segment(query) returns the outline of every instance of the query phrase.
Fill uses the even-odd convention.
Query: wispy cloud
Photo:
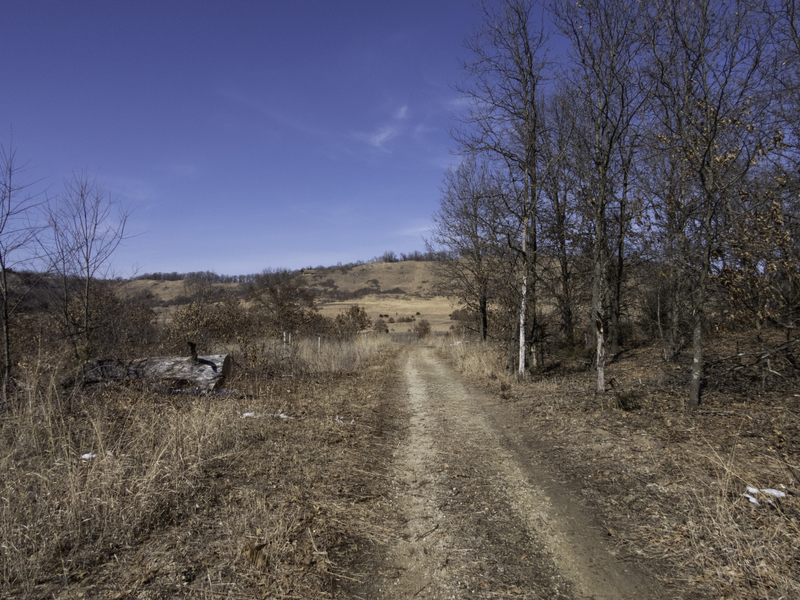
[[[386,145],[387,143],[399,135],[399,129],[395,126],[387,124],[379,127],[375,131],[364,133],[354,133],[355,138],[365,142],[374,147],[383,150],[387,150]]]
[[[409,118],[409,109],[408,105],[403,105],[397,109],[392,113],[389,121],[378,126],[370,132],[356,132],[351,135],[356,139],[365,142],[374,147],[388,152],[387,143],[401,135],[407,129],[401,123]]]
[[[406,224],[406,226],[399,230],[397,234],[404,236],[418,237],[422,236],[429,235],[431,228],[431,222],[428,221],[417,220]]]
[[[104,176],[101,181],[103,185],[111,194],[114,197],[138,202],[150,200],[154,195],[152,187],[145,180],[123,176],[113,176]]]

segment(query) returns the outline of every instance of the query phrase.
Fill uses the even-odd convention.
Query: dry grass
[[[800,596],[800,583],[798,579],[797,546],[800,535],[800,498],[791,494],[791,489],[777,484],[778,491],[787,494],[780,499],[763,492],[752,494],[760,504],[755,506],[744,494],[748,488],[769,489],[769,484],[762,483],[765,479],[778,480],[786,477],[767,476],[747,458],[740,460],[734,452],[722,456],[711,447],[700,453],[707,469],[716,471],[713,477],[701,478],[687,472],[695,483],[688,490],[685,498],[676,498],[677,508],[686,516],[661,531],[665,548],[685,565],[698,584],[708,584],[715,587],[725,597],[761,599],[770,598],[792,598]],[[698,457],[678,456],[680,462],[689,463]]]
[[[317,272],[305,276],[310,286],[318,285],[321,281],[332,280],[339,290],[351,292],[361,288],[370,287],[370,280],[378,280],[383,291],[401,287],[407,294],[419,294],[423,296],[430,296],[433,285],[433,269],[434,263],[423,261],[400,261],[402,262],[386,263],[379,262],[366,264],[347,269],[333,269]]]
[[[506,370],[500,368],[504,359],[503,348],[497,344],[483,344],[478,342],[462,341],[459,336],[446,336],[439,339],[441,347],[451,360],[458,371],[464,374],[470,374],[479,379],[499,380],[509,384],[513,379]]]
[[[385,339],[323,345],[322,349],[306,342],[294,344],[288,355],[294,376],[257,376],[255,369],[230,383],[236,394],[222,395],[175,394],[133,386],[112,385],[66,392],[32,372],[25,397],[2,415],[0,431],[0,597],[52,597],[64,590],[120,599],[147,589],[183,597],[256,596],[325,597],[358,573],[348,571],[362,548],[383,534],[371,515],[381,482],[364,474],[383,468],[369,448],[370,440],[381,433],[386,417],[379,409],[393,350]]]
[[[320,312],[323,316],[334,317],[354,304],[364,307],[374,324],[382,314],[395,319],[396,323],[388,323],[389,329],[399,333],[405,332],[411,328],[412,323],[397,322],[398,319],[414,317],[417,322],[422,319],[429,320],[434,332],[447,332],[454,323],[449,316],[454,310],[452,301],[443,297],[421,298],[409,296],[385,296],[369,295],[350,302],[325,302],[320,305]],[[388,317],[383,319],[388,322]]]
[[[605,523],[621,557],[644,560],[674,598],[786,599],[800,597],[800,563],[798,557],[800,526],[799,458],[800,402],[797,394],[758,394],[744,385],[724,393],[709,391],[699,412],[685,410],[684,366],[663,364],[658,357],[658,349],[647,347],[632,351],[608,367],[607,376],[615,380],[615,388],[603,395],[594,394],[594,373],[557,368],[541,378],[520,382],[507,374],[505,347],[480,344],[447,344],[442,347],[465,375],[492,389],[516,412],[526,440],[570,479],[585,501],[605,515]],[[774,498],[763,492],[755,495],[761,504],[752,504],[744,495],[749,487],[786,492],[786,497]],[[638,410],[621,410],[619,398],[635,398]],[[719,340],[719,353],[724,356],[733,353]]]

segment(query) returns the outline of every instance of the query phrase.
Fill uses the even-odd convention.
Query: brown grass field
[[[285,350],[279,340],[264,340],[236,359],[234,374],[222,395],[202,395],[128,382],[64,389],[41,347],[21,368],[18,397],[0,411],[0,598],[138,598],[348,598],[376,570],[392,538],[386,504],[392,480],[392,450],[404,443],[409,418],[395,402],[399,381],[397,356],[408,348],[387,336],[370,335],[349,342],[317,344],[301,340]],[[620,560],[634,559],[650,563],[669,597],[693,600],[704,598],[783,599],[800,597],[800,390],[789,374],[798,348],[771,357],[771,374],[763,371],[754,337],[746,332],[718,331],[709,341],[708,388],[700,411],[686,411],[690,356],[687,351],[675,365],[661,362],[657,343],[634,343],[608,365],[609,392],[598,397],[582,355],[548,354],[547,371],[522,382],[507,375],[502,345],[456,344],[457,338],[439,336],[430,342],[473,383],[492,394],[508,431],[531,456],[555,469],[570,498],[592,510]],[[363,305],[374,320],[380,313],[428,320],[439,333],[450,329],[451,302],[431,295],[424,263],[362,266],[343,274],[306,275],[354,292],[377,278],[381,290],[400,288],[409,292],[324,303],[320,311],[331,316],[353,304]],[[192,292],[183,282],[128,282],[129,290],[147,290],[164,302]],[[395,333],[403,333],[411,324],[398,322]],[[761,490],[776,490],[786,495],[777,498]]]
[[[356,267],[346,272],[334,269],[321,273],[314,272],[304,275],[309,287],[317,287],[322,281],[331,280],[339,291],[350,292],[370,287],[369,280],[379,280],[381,290],[403,289],[405,294],[371,294],[351,300],[341,301],[330,301],[323,297],[319,305],[321,315],[332,317],[355,304],[364,307],[374,324],[381,314],[387,314],[394,318],[415,316],[416,320],[427,319],[435,332],[448,332],[453,322],[448,315],[457,307],[451,299],[433,294],[433,275],[430,263],[410,261],[395,263],[374,263]],[[190,296],[195,290],[192,285],[182,281],[161,281],[135,280],[123,284],[124,293],[133,295],[149,292],[160,302],[171,304],[180,296]],[[216,284],[209,284],[212,289],[227,292],[240,293],[246,288],[237,284]],[[390,326],[390,330],[400,333],[409,331],[411,323],[398,323]],[[157,307],[159,314],[168,319],[175,307]]]

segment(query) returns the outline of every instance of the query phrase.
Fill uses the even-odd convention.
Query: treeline
[[[447,252],[438,250],[429,250],[425,252],[415,251],[408,253],[401,253],[398,255],[392,251],[388,251],[379,257],[375,257],[367,262],[372,263],[382,262],[391,263],[405,261],[439,261],[447,258]]]
[[[464,81],[458,86],[466,107],[452,133],[462,164],[447,173],[428,248],[457,257],[439,269],[439,286],[461,300],[482,336],[504,337],[509,343],[510,366],[521,376],[543,367],[547,336],[557,335],[565,343],[587,339],[593,351],[598,391],[605,391],[604,358],[620,351],[633,314],[662,343],[665,360],[677,360],[685,347],[692,351],[689,406],[697,406],[704,380],[705,347],[710,330],[721,325],[750,326],[762,347],[764,327],[782,328],[789,339],[800,321],[800,25],[795,0],[756,2],[748,0],[656,0],[647,4],[622,0],[557,0],[542,6],[528,0],[501,0],[494,9],[484,4],[483,23],[467,41]],[[557,36],[567,48],[558,57],[550,50]],[[540,20],[545,12],[553,28],[549,31]]]
[[[183,273],[174,272],[166,273],[159,272],[151,273],[146,273],[135,277],[134,280],[175,281],[193,280],[207,283],[220,283],[249,284],[257,281],[261,274],[231,275],[218,274],[212,271],[199,271]],[[411,252],[397,254],[393,251],[388,251],[369,260],[349,262],[345,264],[339,263],[333,266],[308,267],[302,271],[311,270],[321,272],[336,270],[348,271],[359,266],[381,262],[422,261],[439,261],[447,258],[447,252],[438,250],[422,252],[416,250]]]
[[[198,271],[198,272],[176,273],[178,272],[164,273],[158,272],[139,275],[133,279],[138,280],[167,281],[177,281],[192,280],[207,283],[226,283],[241,284],[254,283],[258,277],[258,274],[236,275],[223,275],[210,271]]]

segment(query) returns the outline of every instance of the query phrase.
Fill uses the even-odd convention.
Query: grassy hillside
[[[431,324],[433,331],[448,331],[452,322],[449,317],[454,308],[450,299],[434,295],[434,285],[433,262],[404,261],[393,263],[373,263],[351,268],[333,268],[322,270],[312,270],[304,272],[308,285],[319,293],[321,313],[326,316],[334,316],[341,311],[354,304],[363,306],[374,323],[383,314],[396,321],[404,317],[413,317],[418,321],[425,318]],[[403,332],[411,328],[411,323],[389,323],[390,331]]]
[[[455,307],[448,298],[434,295],[433,262],[404,261],[393,263],[374,263],[353,267],[304,270],[303,276],[308,286],[318,294],[321,314],[332,317],[354,304],[363,306],[374,323],[382,315],[388,315],[396,321],[400,318],[413,316],[416,320],[425,319],[431,323],[433,331],[448,331],[452,323],[449,316]],[[123,284],[122,293],[126,295],[148,295],[159,307],[159,312],[168,314],[171,307],[184,304],[201,289],[198,284],[188,281],[169,281],[135,280]],[[214,283],[205,285],[215,293],[246,293],[246,284]],[[410,323],[388,324],[396,332],[405,332],[411,327]]]
[[[321,270],[304,270],[304,276],[308,281],[310,287],[347,292],[354,292],[358,290],[371,288],[380,291],[402,289],[405,294],[427,297],[434,295],[433,288],[433,262],[404,261],[391,263],[372,263],[350,268],[332,268]]]

